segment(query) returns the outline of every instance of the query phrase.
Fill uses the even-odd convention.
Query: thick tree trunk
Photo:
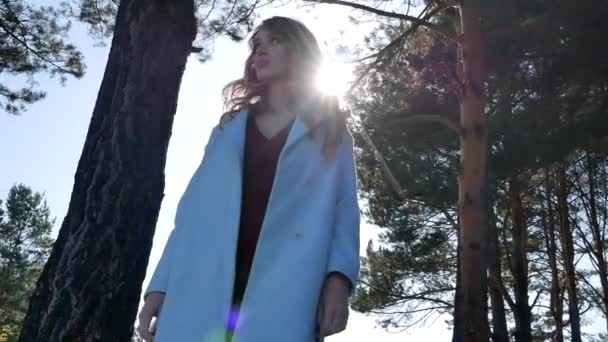
[[[581,342],[580,314],[578,306],[578,299],[576,285],[574,258],[573,234],[570,224],[568,198],[568,182],[566,176],[565,166],[558,168],[558,175],[557,175],[559,191],[558,192],[558,203],[560,223],[560,237],[562,246],[566,281],[566,286],[568,294],[568,302],[569,316],[571,331],[571,342]]]
[[[561,280],[558,266],[557,245],[555,233],[556,232],[555,213],[553,209],[552,194],[552,189],[554,189],[553,182],[551,182],[549,172],[545,170],[545,188],[546,206],[545,210],[546,214],[544,218],[545,239],[547,248],[547,252],[551,273],[550,311],[552,317],[555,325],[555,333],[553,338],[553,342],[564,342],[563,327],[563,302],[561,284]]]
[[[514,287],[514,297],[515,301],[514,312],[516,329],[515,336],[516,341],[521,342],[527,342],[532,340],[531,325],[531,312],[528,301],[528,271],[527,248],[528,236],[527,227],[521,201],[521,185],[519,180],[512,178],[509,182],[509,203],[512,220],[512,236],[511,259]]]
[[[603,311],[604,313],[607,330],[608,333],[608,268],[605,256],[605,236],[604,232],[601,228],[598,220],[599,216],[597,208],[596,189],[596,159],[591,155],[587,155],[587,168],[589,192],[589,205],[590,227],[592,232],[594,249],[591,252],[596,261],[602,289],[602,303],[604,307]]]
[[[506,316],[502,291],[503,281],[502,277],[501,256],[496,218],[494,213],[493,208],[489,208],[489,216],[488,228],[490,234],[488,247],[489,259],[488,276],[489,280],[488,284],[491,303],[492,319],[492,341],[497,342],[509,342],[508,329],[506,320]]]
[[[75,182],[68,211],[49,259],[37,284],[20,337],[19,342],[127,341],[131,338],[156,223],[164,191],[164,171],[166,156],[181,80],[196,31],[193,0],[121,0],[116,21],[116,26],[108,61],[75,177]]]
[[[479,341],[487,342],[489,338],[489,330],[486,312],[485,289],[487,285],[486,268],[483,258],[486,233],[486,222],[483,218],[482,187],[486,170],[486,119],[484,110],[485,100],[484,92],[485,70],[483,62],[480,11],[480,0],[469,0],[460,3],[461,25],[461,40],[459,45],[458,70],[463,84],[460,101],[461,111],[461,124],[463,131],[461,135],[461,172],[459,176],[459,211],[461,226],[460,236],[462,244],[461,257],[462,292],[463,306],[464,340],[468,342]]]

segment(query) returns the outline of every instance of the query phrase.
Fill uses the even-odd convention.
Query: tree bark
[[[461,37],[458,49],[458,73],[461,78],[462,87],[460,96],[461,126],[463,130],[461,137],[461,168],[459,178],[459,210],[461,225],[460,237],[462,243],[461,258],[462,286],[464,338],[467,342],[479,341],[487,342],[489,338],[489,330],[486,312],[485,291],[487,285],[486,268],[483,261],[486,232],[486,222],[483,218],[482,188],[486,170],[486,149],[487,129],[484,108],[485,101],[484,90],[485,72],[482,45],[480,11],[480,0],[469,0],[460,3],[461,27]]]
[[[545,170],[545,193],[546,203],[545,214],[543,219],[545,234],[545,240],[547,248],[547,252],[551,274],[550,310],[551,315],[554,321],[555,327],[553,342],[564,342],[563,327],[563,303],[560,274],[558,266],[557,245],[555,233],[556,232],[555,213],[553,209],[552,195],[553,183],[550,178],[549,172]]]
[[[514,297],[515,301],[514,312],[516,329],[515,336],[515,340],[519,342],[527,342],[532,340],[531,323],[531,312],[528,300],[528,263],[527,254],[528,232],[522,205],[521,196],[521,185],[519,180],[514,177],[509,182],[509,203],[512,220],[512,234],[511,259],[514,287]]]
[[[596,173],[597,161],[593,156],[588,154],[586,164],[588,177],[589,195],[589,206],[590,226],[592,233],[594,244],[591,254],[593,255],[596,260],[602,291],[602,303],[604,307],[604,313],[606,324],[607,332],[608,334],[608,267],[605,256],[606,255],[605,244],[605,235],[603,229],[601,229],[598,218],[599,216],[597,208],[596,191]]]
[[[574,260],[574,255],[573,236],[569,216],[568,193],[569,189],[566,175],[565,166],[561,166],[558,170],[557,174],[559,191],[558,192],[558,206],[560,222],[560,236],[563,253],[563,258],[566,281],[566,286],[568,294],[568,300],[569,318],[571,330],[571,342],[581,342],[580,314],[578,306],[578,298],[577,293]]]
[[[464,335],[463,316],[462,312],[463,308],[462,287],[461,256],[462,245],[460,239],[458,239],[457,258],[457,263],[456,286],[454,298],[454,324],[452,336],[452,342],[464,342]],[[460,231],[460,225],[459,227],[459,233]]]
[[[501,261],[502,256],[499,245],[498,230],[496,222],[496,218],[494,213],[493,208],[489,208],[489,216],[488,228],[490,231],[488,250],[490,260],[488,269],[489,287],[489,291],[491,303],[492,319],[492,341],[497,342],[509,342],[508,330],[502,290],[503,283]]]
[[[131,338],[146,269],[164,189],[164,169],[181,80],[196,31],[193,0],[120,0],[114,35],[108,61],[77,170],[70,205],[49,259],[38,282],[19,338],[19,342],[108,341],[127,341]]]
[[[505,287],[502,276],[502,253],[498,228],[497,224],[498,220],[495,209],[496,198],[498,191],[495,180],[493,188],[487,190],[488,196],[487,206],[489,238],[488,239],[488,283],[491,301],[492,319],[492,341],[497,342],[510,342],[509,337],[505,307],[505,300],[513,302],[510,298],[505,298],[509,295],[504,291]],[[497,113],[504,115],[508,123],[512,118],[513,96],[512,83],[513,73],[513,67],[509,64],[502,67],[498,70],[497,78],[501,81],[499,97],[497,98],[496,109]],[[506,150],[508,141],[504,141]],[[487,153],[491,156],[491,150]],[[493,179],[497,179],[495,174]]]

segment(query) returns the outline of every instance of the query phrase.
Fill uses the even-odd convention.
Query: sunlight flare
[[[352,73],[352,66],[346,63],[330,62],[325,62],[321,68],[317,80],[317,87],[325,94],[337,97],[340,101],[342,101],[352,81],[353,76]]]

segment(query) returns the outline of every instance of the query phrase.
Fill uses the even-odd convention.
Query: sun
[[[352,66],[346,63],[330,62],[326,62],[321,66],[316,82],[318,89],[326,95],[335,96],[342,101],[352,81],[353,75]]]

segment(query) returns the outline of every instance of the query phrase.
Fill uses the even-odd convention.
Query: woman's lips
[[[267,66],[270,62],[269,60],[265,59],[261,59],[254,61],[254,66],[259,68]]]

